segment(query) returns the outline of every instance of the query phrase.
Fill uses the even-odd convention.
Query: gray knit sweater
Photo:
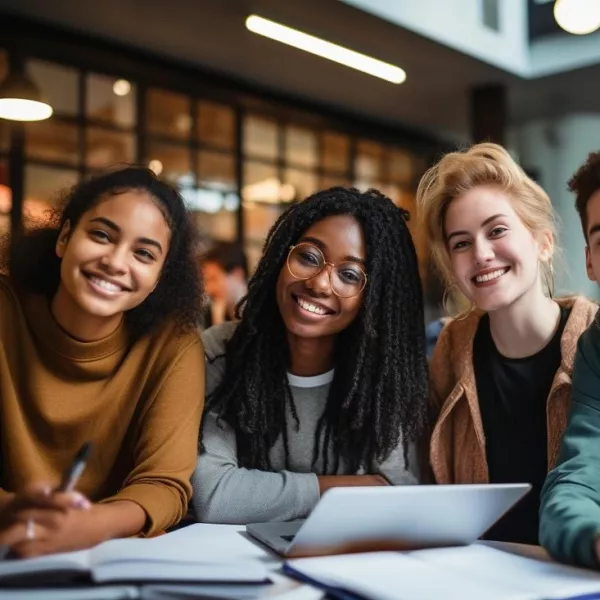
[[[324,410],[330,385],[333,375],[333,371],[314,377],[299,377],[288,375],[291,390],[299,419],[299,426],[297,430],[292,415],[288,412],[289,465],[286,470],[284,446],[280,437],[269,452],[273,472],[239,468],[235,434],[232,428],[222,421],[218,423],[215,414],[206,413],[203,420],[202,444],[192,481],[194,492],[192,503],[197,519],[204,522],[242,524],[303,518],[312,510],[319,499],[318,475],[324,474],[322,460],[312,465],[317,423]],[[206,361],[206,395],[210,394],[222,379],[225,366],[225,345],[235,329],[236,323],[229,322],[209,329],[203,333]],[[406,468],[401,444],[376,470],[394,484],[417,484],[416,474],[418,470],[414,448],[410,452],[410,471]],[[350,474],[343,464],[339,465],[338,474]],[[330,465],[334,457],[330,454]],[[358,474],[366,473],[361,469]]]

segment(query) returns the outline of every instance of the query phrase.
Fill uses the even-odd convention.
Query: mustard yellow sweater
[[[86,469],[77,488],[94,501],[130,500],[142,507],[148,516],[144,535],[153,535],[176,523],[185,515],[191,494],[190,478],[196,462],[198,436],[204,397],[204,355],[199,335],[177,336],[170,325],[132,343],[123,325],[107,338],[93,342],[81,342],[67,335],[55,321],[44,297],[18,291],[9,278],[0,275],[0,495],[19,490],[34,482],[58,482],[79,448],[88,440],[94,444]]]

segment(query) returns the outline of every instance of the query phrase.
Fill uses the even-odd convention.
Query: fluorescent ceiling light
[[[255,15],[250,15],[246,20],[247,29],[258,34],[333,61],[396,84],[404,83],[407,74],[401,68],[343,47],[275,22]]]

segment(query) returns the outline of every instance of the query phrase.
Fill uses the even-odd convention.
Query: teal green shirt
[[[540,542],[554,558],[561,561],[589,567],[599,567],[594,550],[594,540],[600,532],[600,322],[596,319],[582,335],[578,343],[573,373],[572,399],[567,426],[563,437],[557,466],[548,474],[541,496],[540,523]]]

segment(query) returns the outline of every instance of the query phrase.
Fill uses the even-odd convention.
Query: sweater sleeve
[[[377,471],[382,475],[393,485],[414,485],[419,483],[420,474],[419,470],[417,446],[411,443],[408,448],[408,466],[405,460],[403,446],[401,442],[392,452],[386,460],[382,462]]]
[[[540,541],[553,557],[562,561],[589,567],[599,567],[594,550],[594,540],[600,533],[600,330],[595,323],[580,337],[573,374],[572,401],[566,430],[562,440],[560,453],[557,465],[548,475],[541,496],[540,521]]]
[[[118,493],[103,502],[127,500],[137,503],[147,513],[147,523],[141,535],[153,536],[177,523],[185,516],[192,489],[190,480],[195,464],[202,411],[204,403],[204,354],[199,335],[178,357],[167,371],[153,395],[149,399],[140,415],[134,449],[134,467]]]
[[[289,471],[269,472],[238,467],[236,439],[234,431],[228,424],[217,420],[216,414],[208,413],[204,416],[202,443],[204,449],[200,453],[192,480],[194,492],[193,505],[198,520],[202,522],[232,524],[244,524],[256,522],[283,521],[306,517],[320,499],[317,475],[310,473],[294,473]]]

